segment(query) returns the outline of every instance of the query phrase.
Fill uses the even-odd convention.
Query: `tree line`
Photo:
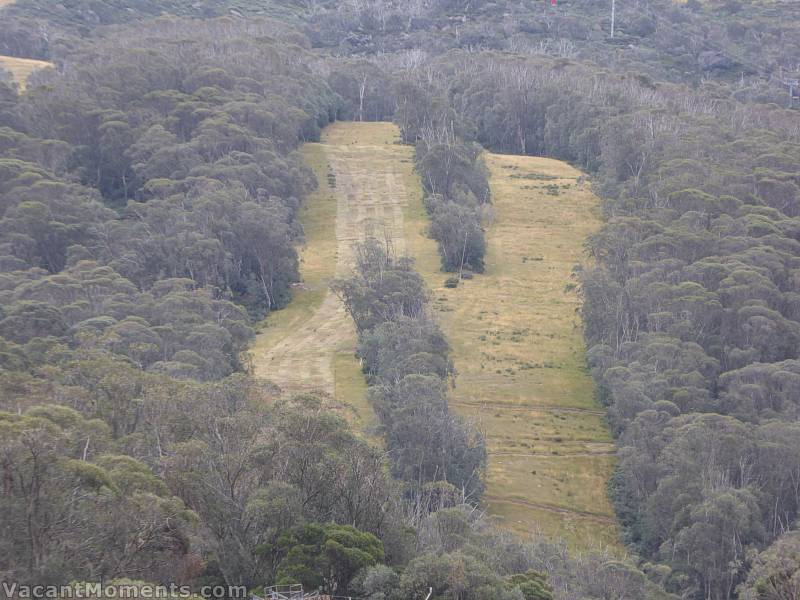
[[[473,425],[451,413],[447,400],[447,385],[455,374],[447,342],[440,328],[432,319],[427,308],[429,293],[420,275],[414,271],[410,259],[393,257],[377,240],[370,239],[357,248],[356,266],[352,276],[337,283],[334,288],[355,322],[359,335],[358,352],[370,387],[369,399],[381,423],[394,476],[410,484],[410,491],[425,504],[435,500],[442,509],[453,504],[478,503],[483,487],[482,477],[486,459],[485,441]],[[435,498],[425,498],[433,492]]]

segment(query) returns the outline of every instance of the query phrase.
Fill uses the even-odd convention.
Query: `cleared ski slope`
[[[270,317],[252,352],[256,374],[277,383],[289,393],[317,390],[327,393],[353,423],[369,432],[376,420],[365,400],[365,387],[353,354],[356,342],[354,330],[339,301],[326,289],[336,275],[346,273],[352,263],[352,244],[368,235],[391,240],[398,254],[409,254],[433,291],[434,308],[452,347],[458,378],[451,397],[454,410],[479,422],[487,438],[490,453],[485,504],[500,526],[524,536],[539,532],[562,536],[579,548],[601,545],[618,547],[616,523],[605,490],[614,463],[614,447],[604,420],[604,412],[594,399],[592,382],[586,370],[573,268],[582,261],[584,239],[599,226],[596,198],[582,181],[580,172],[559,161],[533,157],[486,155],[492,176],[493,206],[487,222],[487,272],[452,289],[445,288],[435,243],[424,234],[429,223],[423,207],[421,186],[413,170],[413,149],[399,144],[397,127],[387,123],[338,123],[326,129],[321,143],[304,147],[305,158],[316,173],[321,187],[304,207],[303,220],[308,242],[302,251],[304,284],[289,308]]]

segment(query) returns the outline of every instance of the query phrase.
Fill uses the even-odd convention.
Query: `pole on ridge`
[[[611,19],[611,38],[613,38],[615,33],[615,0],[612,0]]]

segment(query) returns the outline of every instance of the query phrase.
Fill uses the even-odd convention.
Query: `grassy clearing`
[[[360,366],[359,362],[355,360],[352,353],[343,352],[336,354],[333,360],[335,387],[335,398],[337,403],[344,408],[344,416],[354,429],[361,432],[374,443],[378,445],[382,444],[382,439],[378,431],[379,423],[377,417],[367,399],[367,384]]]
[[[335,191],[330,185],[327,176],[328,163],[323,144],[306,144],[302,150],[305,162],[314,172],[319,183],[318,189],[310,195],[301,209],[300,219],[305,233],[305,244],[299,250],[301,264],[300,269],[303,283],[294,290],[292,302],[285,309],[272,313],[260,326],[260,331],[250,351],[250,358],[253,370],[257,376],[273,380],[280,385],[285,385],[284,374],[277,372],[271,360],[270,350],[287,341],[297,333],[303,323],[307,323],[320,308],[328,293],[329,287],[336,274],[336,262],[337,244],[335,226],[337,207]]]
[[[21,90],[25,89],[28,78],[33,72],[39,69],[54,66],[50,62],[32,59],[28,59],[5,56],[0,56],[0,68],[9,71],[12,75],[14,79],[19,85]]]
[[[394,137],[386,139],[367,125],[339,123],[326,128],[321,143],[306,145],[303,149],[304,159],[315,173],[320,186],[305,203],[300,216],[305,232],[306,244],[300,249],[302,284],[295,291],[293,300],[288,307],[271,315],[261,326],[261,330],[250,352],[254,373],[259,377],[275,382],[288,394],[315,391],[326,392],[352,424],[373,439],[377,420],[366,399],[366,384],[355,356],[356,336],[352,322],[339,300],[328,289],[337,275],[345,275],[352,267],[353,245],[368,235],[387,236],[401,252],[403,247],[402,205],[408,198],[394,172]]]
[[[583,239],[599,225],[596,198],[578,182],[579,172],[558,161],[527,157],[488,155],[494,198],[494,219],[488,226],[487,272],[453,289],[445,289],[435,242],[425,236],[429,221],[422,204],[422,191],[413,167],[413,149],[399,144],[397,127],[386,123],[339,123],[326,129],[321,144],[308,144],[303,151],[321,186],[304,207],[302,217],[307,239],[301,266],[305,286],[287,309],[271,315],[253,350],[256,374],[285,385],[302,370],[302,378],[324,383],[323,371],[330,371],[330,393],[351,423],[369,435],[378,423],[367,402],[365,384],[353,352],[355,333],[331,335],[331,331],[345,331],[349,318],[335,311],[326,287],[335,276],[350,269],[352,244],[367,234],[390,237],[398,254],[409,254],[432,289],[437,315],[453,348],[453,356],[459,375],[452,402],[455,410],[479,422],[486,434],[490,453],[486,507],[502,527],[521,535],[540,533],[563,536],[577,548],[605,545],[619,548],[612,510],[604,489],[613,465],[613,445],[585,367],[585,357],[572,270],[582,259]],[[306,365],[319,363],[320,369],[309,371]],[[276,372],[276,359],[284,366]]]
[[[0,68],[10,72],[14,79],[20,85],[20,90],[24,91],[28,79],[31,74],[38,69],[53,66],[50,62],[32,59],[27,59],[0,55]],[[0,0],[0,9],[9,6],[17,0]]]
[[[613,467],[613,445],[601,408],[594,399],[593,385],[585,367],[585,356],[573,268],[581,262],[584,238],[599,226],[596,197],[577,180],[581,173],[559,161],[530,157],[486,155],[492,176],[493,216],[487,227],[487,272],[452,289],[445,288],[435,244],[424,237],[427,221],[418,184],[407,217],[407,235],[410,252],[417,258],[417,266],[432,286],[441,324],[451,344],[458,377],[452,404],[457,411],[478,421],[486,434],[490,457],[487,478],[487,507],[503,527],[522,535],[538,532],[561,535],[580,548],[601,545],[620,547],[605,486]]]

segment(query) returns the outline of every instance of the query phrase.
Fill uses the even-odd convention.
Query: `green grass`
[[[367,386],[358,361],[355,357],[356,337],[352,321],[345,313],[340,303],[330,292],[331,283],[346,265],[351,251],[350,240],[337,240],[337,224],[353,220],[351,201],[343,202],[341,185],[338,189],[333,161],[342,161],[341,156],[352,151],[352,128],[345,124],[336,124],[325,129],[320,143],[306,144],[302,149],[304,161],[315,173],[319,186],[306,200],[300,212],[300,221],[304,230],[305,242],[299,250],[302,284],[293,290],[293,299],[286,308],[272,313],[260,326],[260,331],[249,353],[254,375],[276,382],[288,394],[315,389],[329,392],[329,406],[337,411],[370,441],[380,443],[375,435],[377,419],[366,398]]]
[[[338,403],[345,407],[345,417],[354,429],[361,432],[375,444],[380,445],[382,441],[377,431],[379,425],[377,417],[367,399],[367,385],[359,363],[351,353],[337,353],[334,358],[335,396]]]
[[[300,211],[300,219],[305,235],[305,244],[299,249],[301,265],[302,286],[294,289],[291,303],[282,310],[274,312],[259,325],[260,332],[250,350],[251,361],[257,374],[269,376],[259,358],[264,356],[267,348],[290,335],[297,329],[298,325],[310,319],[320,306],[335,276],[337,244],[335,230],[337,207],[334,188],[330,186],[327,177],[328,163],[323,144],[306,144],[302,150],[304,161],[315,172],[319,185],[318,189],[307,198]]]

